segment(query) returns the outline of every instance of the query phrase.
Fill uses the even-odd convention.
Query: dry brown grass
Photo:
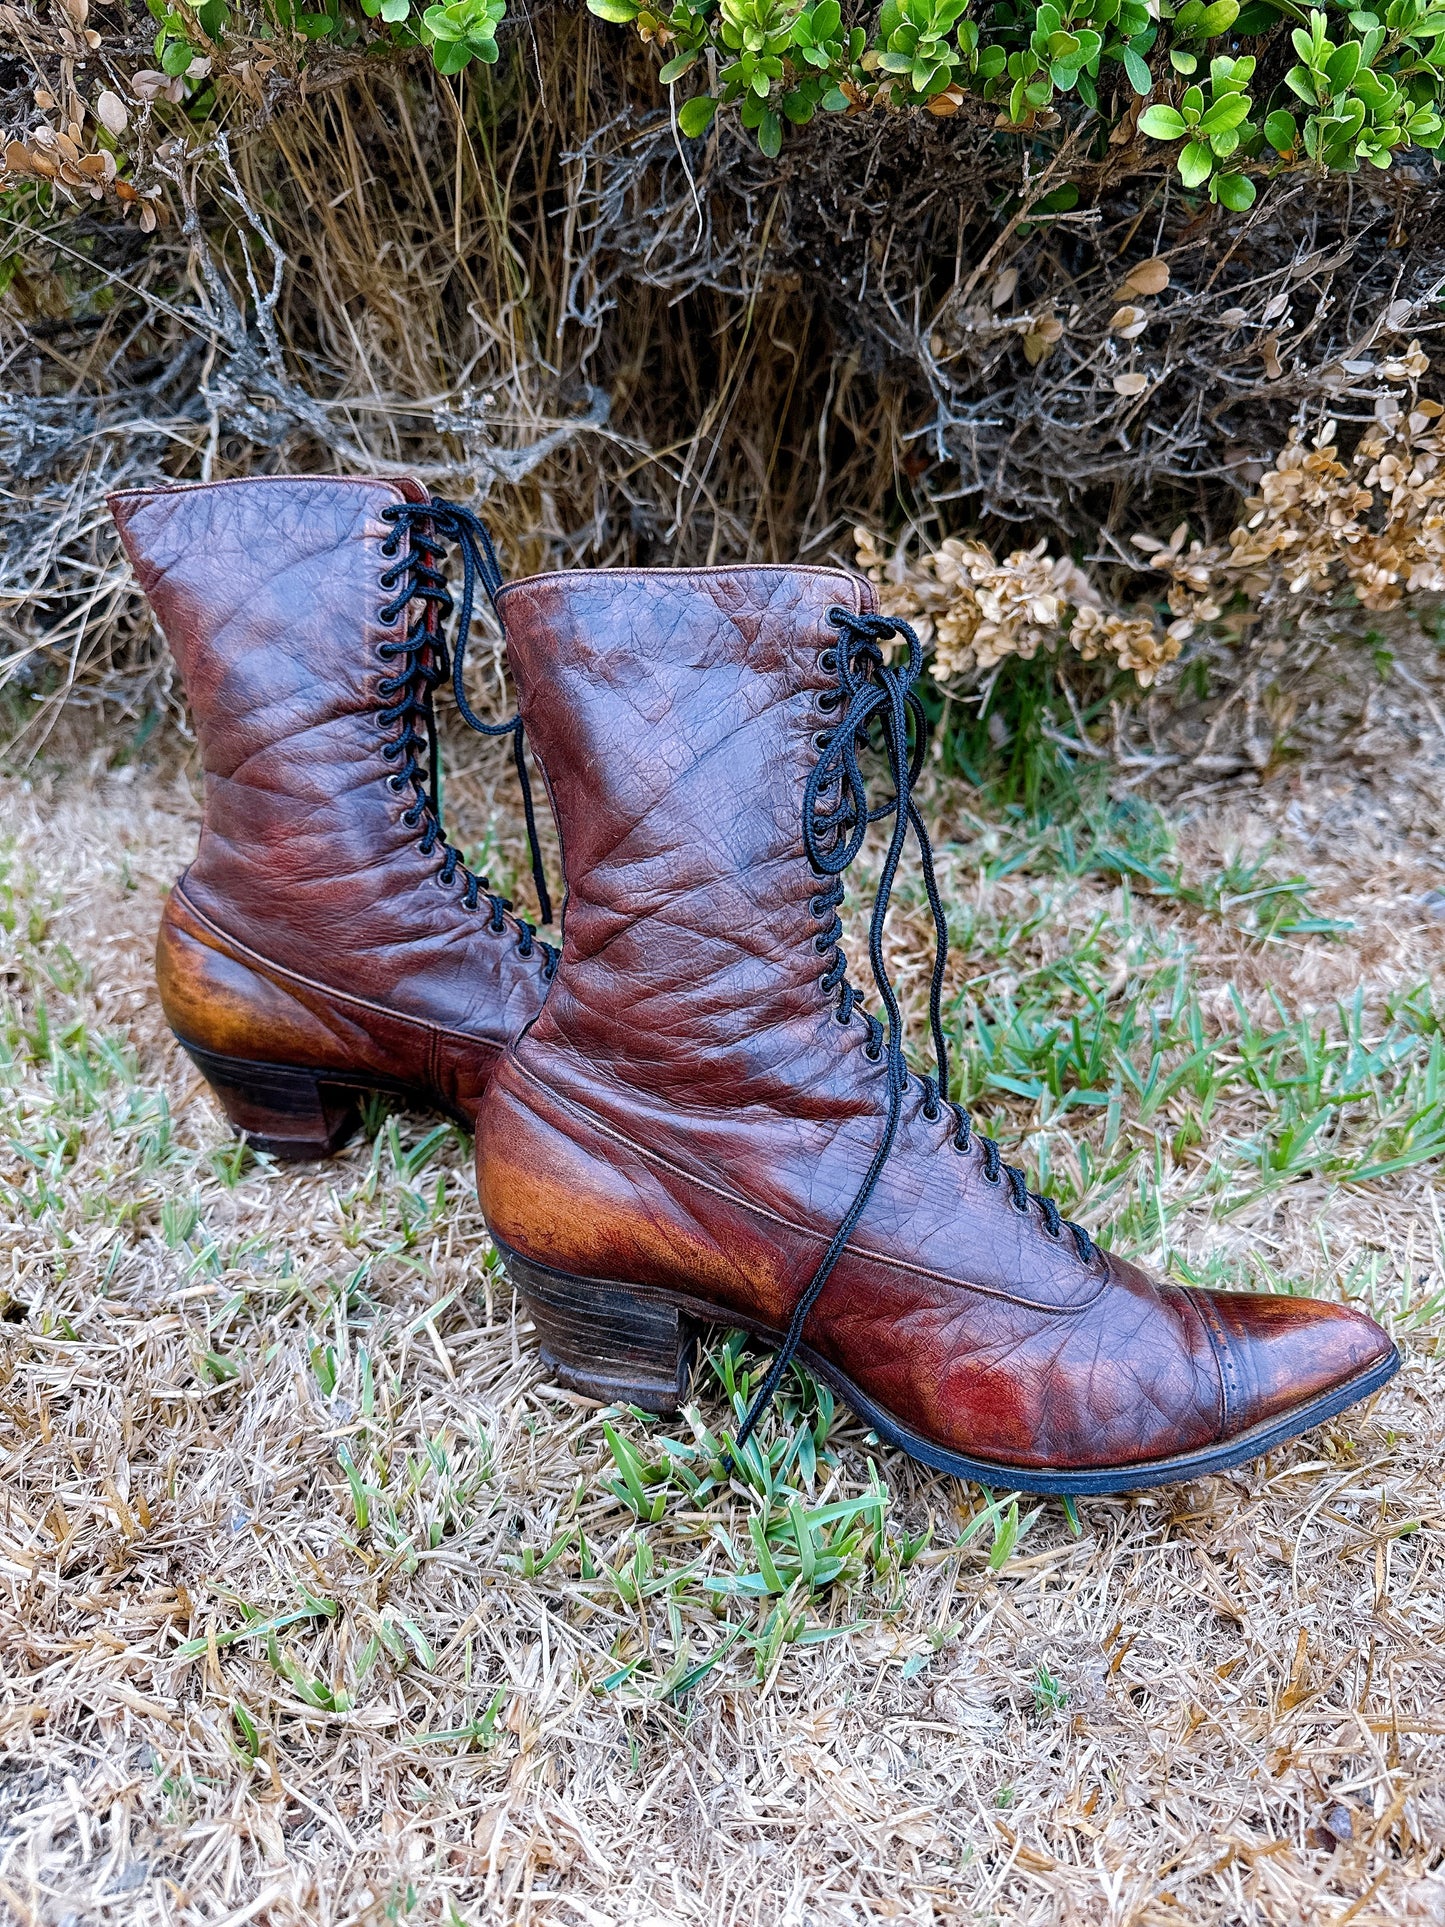
[[[406,1170],[432,1122],[402,1116],[325,1166],[290,1171],[239,1161],[206,1092],[161,1025],[148,959],[160,898],[194,842],[193,780],[170,738],[138,766],[76,736],[4,795],[8,879],[0,1148],[0,1450],[0,1911],[19,1923],[479,1922],[555,1923],[960,1921],[1390,1923],[1445,1915],[1445,1599],[1438,1165],[1358,1187],[1301,1175],[1212,1229],[1200,1171],[1230,1166],[1274,1099],[1230,1091],[1187,1156],[1158,1138],[1175,1251],[1362,1297],[1396,1326],[1408,1365],[1376,1402],[1227,1479],[1080,1506],[1081,1535],[1048,1503],[1010,1558],[990,1568],[985,1530],[955,1548],[981,1497],[837,1427],[816,1491],[830,1500],[868,1492],[871,1456],[890,1490],[882,1553],[798,1608],[822,1643],[787,1643],[761,1668],[743,1637],[681,1703],[660,1689],[683,1648],[699,1661],[756,1611],[697,1582],[734,1571],[721,1534],[746,1548],[749,1501],[739,1490],[642,1528],[612,1493],[600,1413],[544,1384],[504,1283],[490,1270],[464,1143],[449,1129]],[[973,909],[959,970],[1014,980],[1078,951],[1099,912],[1139,944],[1192,944],[1199,1004],[1222,1052],[1232,1048],[1230,989],[1261,1019],[1272,989],[1293,1013],[1361,992],[1372,1035],[1402,991],[1441,970],[1445,931],[1420,898],[1440,882],[1442,745],[1402,737],[1394,788],[1342,773],[1207,800],[1183,835],[1191,875],[1272,833],[1353,933],[1258,941],[1233,922],[1034,868],[990,881],[978,865],[1004,832],[947,794],[962,841],[947,865],[951,902]],[[657,1570],[699,1563],[697,1579],[632,1603],[605,1579],[645,1540]],[[580,1523],[599,1577],[587,1578],[575,1541],[529,1578],[526,1558]],[[342,1449],[380,1494],[359,1531]],[[242,1638],[245,1604],[265,1618],[305,1613],[266,1638]],[[479,832],[481,790],[459,781],[453,804]],[[355,1700],[344,1712],[317,1706],[316,1681]],[[716,1428],[726,1407],[708,1380],[700,1414]],[[1027,1105],[1001,1119],[1041,1143]],[[645,1453],[658,1428],[617,1421]],[[934,1536],[906,1569],[908,1533]]]

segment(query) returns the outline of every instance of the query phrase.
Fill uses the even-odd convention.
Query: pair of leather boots
[[[827,1380],[878,1434],[926,1463],[996,1486],[1057,1493],[1103,1493],[1209,1474],[1259,1454],[1377,1389],[1400,1364],[1386,1333],[1359,1312],[1306,1299],[1179,1288],[1101,1249],[1013,1170],[949,1097],[941,1021],[945,924],[912,791],[924,742],[912,632],[875,614],[868,583],[826,567],[565,571],[504,584],[477,518],[404,480],[268,478],[126,493],[111,501],[126,547],[181,669],[206,771],[199,853],[169,895],[157,947],[166,1016],[236,1128],[281,1158],[329,1154],[357,1125],[359,1094],[386,1090],[438,1108],[475,1130],[479,1192],[488,1225],[557,1380],[587,1395],[670,1412],[684,1394],[696,1327],[714,1321],[755,1332],[775,1353],[741,1441],[795,1356]],[[567,896],[560,953],[460,859],[441,826],[433,692],[449,673],[467,719],[461,660],[477,593],[494,598],[527,732],[559,825]],[[930,999],[937,1073],[910,1073],[880,944],[889,895],[910,829],[918,838],[938,942]],[[870,821],[890,826],[871,938],[882,1022],[846,978],[837,907]],[[447,551],[459,551],[465,583],[450,664],[444,634]],[[891,793],[870,801],[868,744],[883,752]]]

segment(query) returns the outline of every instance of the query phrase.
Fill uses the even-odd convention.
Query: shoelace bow
[[[542,861],[520,715],[494,725],[476,716],[465,694],[464,667],[478,581],[493,602],[504,580],[488,531],[472,510],[437,497],[426,502],[391,505],[380,513],[394,530],[381,546],[387,558],[400,555],[403,533],[410,537],[406,554],[380,576],[381,587],[399,592],[377,613],[388,624],[410,605],[416,605],[417,615],[404,639],[380,644],[379,653],[400,668],[377,686],[388,705],[377,714],[383,724],[401,723],[403,729],[382,751],[389,761],[403,760],[390,780],[398,791],[410,783],[416,796],[404,819],[410,826],[423,825],[421,851],[429,856],[438,846],[445,852],[437,880],[449,886],[460,868],[465,878],[464,903],[474,909],[483,891],[489,898],[492,927],[499,930],[510,903],[462,863],[458,852],[448,843],[439,814],[439,744],[432,711],[435,686],[450,675],[456,705],[467,725],[483,737],[512,737],[514,762],[524,809],[532,872],[542,924],[550,924],[552,910]],[[462,601],[457,611],[441,568],[450,542],[460,548],[463,571]],[[440,624],[455,611],[458,620],[450,660]],[[522,954],[531,954],[535,927],[519,917]],[[558,953],[553,945],[541,942],[546,973],[555,971]],[[416,759],[419,749],[427,753],[426,775]]]
[[[900,619],[854,613],[835,606],[827,615],[841,638],[820,660],[838,678],[838,691],[826,712],[844,711],[835,726],[818,737],[819,756],[806,781],[802,826],[804,847],[815,872],[835,879],[809,902],[814,915],[831,919],[813,940],[820,953],[832,955],[821,985],[839,993],[836,1020],[846,1026],[861,998],[847,979],[839,909],[845,892],[841,876],[858,855],[871,824],[892,817],[893,827],[869,922],[869,957],[887,1026],[865,1011],[865,1052],[873,1062],[887,1054],[885,1126],[866,1174],[791,1316],[785,1335],[736,1435],[741,1448],[769,1406],[798,1349],[808,1315],[828,1282],[879,1181],[895,1142],[910,1074],[903,1057],[903,1022],[882,949],[890,900],[909,830],[914,833],[936,937],[929,997],[929,1017],[936,1071],[921,1078],[924,1117],[935,1122],[946,1105],[954,1121],[953,1146],[965,1154],[977,1138],[988,1182],[1008,1181],[1013,1207],[1022,1214],[1037,1204],[1050,1237],[1070,1233],[1083,1263],[1091,1262],[1097,1250],[1087,1231],[1063,1217],[1053,1199],[1030,1192],[1023,1171],[1004,1163],[998,1142],[977,1133],[965,1108],[948,1098],[948,1056],[940,1006],[949,944],[930,841],[912,796],[926,746],[926,717],[913,687],[922,667],[922,648],[911,626]],[[876,726],[893,781],[894,795],[870,810],[858,753],[869,746]],[[901,667],[891,663],[881,644],[896,638],[907,641],[909,657]]]

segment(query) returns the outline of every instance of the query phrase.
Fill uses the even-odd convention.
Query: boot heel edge
[[[283,1161],[322,1159],[336,1152],[361,1122],[355,1093],[307,1069],[237,1059],[211,1052],[178,1036],[178,1041],[206,1081],[232,1128],[259,1149]]]
[[[576,1276],[540,1266],[498,1245],[504,1266],[533,1321],[542,1360],[557,1384],[603,1403],[627,1403],[664,1416],[675,1413],[685,1398],[690,1383],[695,1346],[695,1326],[675,1305],[621,1283]]]

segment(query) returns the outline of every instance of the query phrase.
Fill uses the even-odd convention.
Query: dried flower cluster
[[[42,83],[33,90],[34,104],[42,116],[21,137],[8,140],[0,152],[0,190],[29,182],[48,184],[72,202],[113,198],[125,219],[134,207],[141,230],[149,233],[169,218],[158,188],[143,191],[118,171],[117,142],[130,125],[130,107],[112,87],[101,83],[91,101],[85,99],[77,73],[101,45],[101,35],[88,25],[90,0],[64,0],[54,11],[62,48],[56,92]],[[183,82],[162,72],[143,68],[132,76],[128,84],[135,101],[143,104],[162,96],[176,102],[183,98]],[[21,28],[20,16],[0,5],[0,27]],[[210,62],[198,63],[208,72]]]
[[[1163,666],[1177,657],[1184,638],[1175,623],[1162,632],[1153,620],[1108,611],[1086,573],[1069,556],[1050,556],[1045,542],[1009,554],[999,562],[981,542],[947,538],[936,552],[909,559],[905,539],[889,554],[869,531],[855,530],[860,565],[877,587],[882,611],[909,619],[932,650],[935,675],[945,679],[986,671],[1009,655],[1027,659],[1058,644],[1068,617],[1068,639],[1087,661],[1110,653],[1147,688]]]
[[[1370,611],[1393,608],[1407,595],[1445,593],[1445,435],[1441,432],[1442,405],[1417,393],[1430,361],[1415,340],[1404,353],[1367,370],[1385,386],[1372,424],[1347,456],[1336,446],[1337,422],[1328,418],[1311,438],[1296,430],[1245,504],[1245,519],[1225,544],[1205,546],[1181,524],[1167,543],[1146,534],[1131,538],[1147,567],[1167,576],[1168,623],[1109,610],[1089,577],[1067,556],[1050,556],[1044,542],[998,560],[978,541],[947,538],[935,552],[909,559],[906,537],[889,553],[867,529],[855,530],[859,562],[876,586],[884,613],[906,617],[932,647],[935,672],[942,680],[988,670],[1007,655],[1027,660],[1065,639],[1086,660],[1112,655],[1147,688],[1199,625],[1212,622],[1239,595],[1255,606],[1282,596],[1323,598],[1348,587]]]
[[[1376,404],[1376,420],[1347,456],[1336,446],[1337,423],[1328,418],[1312,438],[1294,433],[1246,506],[1246,521],[1232,532],[1228,548],[1150,544],[1146,537],[1133,542],[1171,577],[1170,608],[1194,620],[1211,620],[1226,597],[1242,593],[1254,603],[1283,587],[1290,596],[1325,595],[1347,585],[1365,608],[1378,611],[1397,606],[1406,595],[1445,592],[1445,444],[1440,431],[1441,403],[1418,395],[1418,383],[1431,364],[1417,342],[1373,371],[1389,387]]]

